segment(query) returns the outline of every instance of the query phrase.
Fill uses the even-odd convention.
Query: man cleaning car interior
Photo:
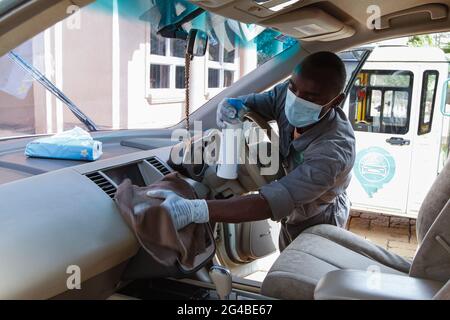
[[[217,111],[218,126],[224,128],[225,122],[234,123],[242,120],[243,114],[249,110],[256,112],[267,120],[276,120],[279,128],[280,136],[280,156],[289,164],[286,176],[261,188],[259,194],[246,195],[223,200],[189,200],[181,198],[173,192],[161,190],[150,191],[148,196],[165,199],[162,205],[169,211],[178,230],[191,223],[219,222],[236,223],[269,219],[280,221],[282,225],[279,242],[281,251],[287,246],[306,228],[319,224],[331,224],[343,227],[349,215],[350,205],[346,192],[351,178],[351,172],[355,158],[355,142],[354,133],[350,123],[340,106],[345,98],[343,91],[346,79],[345,66],[338,56],[330,52],[318,52],[307,57],[297,66],[289,80],[278,85],[265,93],[248,95],[239,97],[245,106],[244,110],[236,110],[226,99],[219,104]]]

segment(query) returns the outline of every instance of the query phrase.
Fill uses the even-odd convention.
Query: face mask
[[[323,106],[314,103],[298,97],[288,88],[286,97],[285,108],[285,113],[288,120],[291,125],[297,128],[302,128],[318,122],[322,118],[319,118],[321,112],[323,108]]]

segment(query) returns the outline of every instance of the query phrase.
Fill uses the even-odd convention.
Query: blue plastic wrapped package
[[[57,134],[53,136],[39,139],[29,143],[26,147],[25,155],[29,157],[49,158],[74,160],[95,161],[102,155],[102,143],[93,139],[89,133],[79,127],[75,127],[74,129]]]

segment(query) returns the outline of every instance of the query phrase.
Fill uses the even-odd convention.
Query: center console
[[[172,172],[171,168],[157,157],[149,158],[99,170],[95,172],[86,174],[86,176],[94,182],[113,199],[118,186],[126,179],[130,179],[133,185],[141,187],[149,186]],[[215,253],[215,243],[210,225],[205,223],[205,238],[206,250],[196,256],[192,267],[187,267],[179,262],[175,265],[170,267],[162,266],[149,255],[142,247],[137,254],[130,261],[124,275],[125,280],[161,278],[170,277],[180,278],[195,272],[201,268],[209,261],[210,261]],[[193,188],[199,198],[204,198],[208,195],[209,189],[202,184],[189,178],[183,177]]]

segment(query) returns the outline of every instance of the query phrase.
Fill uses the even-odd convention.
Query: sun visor
[[[319,8],[302,8],[282,15],[277,16],[276,19],[265,20],[263,24],[269,25],[283,33],[304,41],[331,41],[352,36],[356,32],[353,28],[344,24],[344,23]]]

